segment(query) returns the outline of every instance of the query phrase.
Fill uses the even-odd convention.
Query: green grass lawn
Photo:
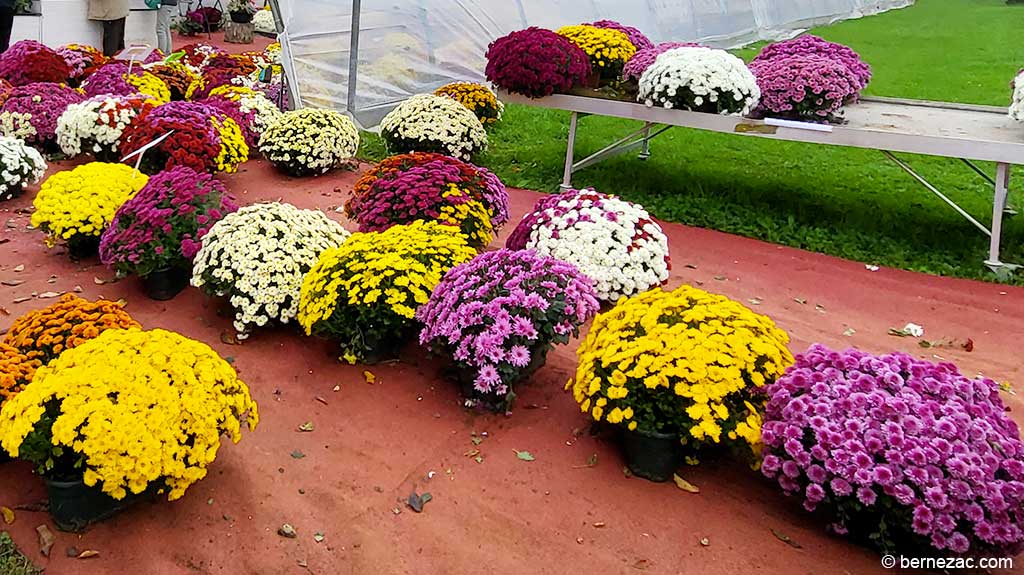
[[[773,141],[673,128],[652,143],[652,157],[644,163],[627,154],[576,173],[574,185],[591,187],[640,203],[660,219],[724,231],[866,262],[945,275],[995,280],[981,262],[987,256],[988,238],[876,151]],[[814,30],[815,35],[853,47],[874,68],[868,94],[1006,106],[1009,100],[1009,82],[1024,63],[1024,5],[1007,6],[1004,0],[920,0],[912,7]],[[569,113],[512,105],[491,136],[490,150],[476,161],[494,170],[508,186],[555,192],[562,173]],[[904,159],[982,222],[991,221],[991,187],[958,161],[903,154]],[[640,124],[611,118],[583,118],[577,138],[577,158],[596,151]],[[1024,209],[1021,216],[1004,221],[1003,261],[1024,263]],[[1011,184],[1010,202],[1024,208],[1024,170],[1016,169]],[[362,154],[368,160],[384,155],[379,140],[368,136]],[[735,51],[749,60],[758,51],[754,47]],[[701,246],[676,246],[676,250],[699,250]],[[1009,281],[1024,285],[1024,273]]]

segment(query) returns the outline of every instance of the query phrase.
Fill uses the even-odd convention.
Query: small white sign
[[[789,120],[774,118],[765,118],[764,123],[767,125],[782,127],[805,130],[824,132],[833,132],[833,127],[828,124],[822,124]]]
[[[135,151],[122,158],[121,162],[124,162],[132,158],[137,156],[134,168],[136,173],[137,173],[145,152],[161,143],[174,133],[174,129],[144,145]],[[133,179],[135,174],[133,172]]]

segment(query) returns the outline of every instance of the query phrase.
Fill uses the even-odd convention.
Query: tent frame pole
[[[347,98],[347,112],[354,117],[355,113],[356,92],[358,71],[361,0],[352,0],[352,10],[350,34],[350,47],[349,52]]]

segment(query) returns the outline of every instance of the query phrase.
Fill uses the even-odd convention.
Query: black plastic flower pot
[[[60,481],[46,480],[50,514],[58,530],[70,532],[81,532],[90,525],[107,519],[122,511],[134,503],[152,495],[148,491],[138,495],[130,494],[121,500],[117,500],[103,492],[99,486],[88,487],[83,481]]]
[[[671,479],[681,463],[681,452],[678,434],[666,434],[662,433],[624,430],[622,436],[622,447],[627,465],[633,475],[657,482],[664,482]]]
[[[96,235],[75,235],[67,240],[67,248],[69,257],[74,261],[78,261],[99,256],[98,255],[100,240],[100,236]]]
[[[146,293],[149,298],[159,301],[171,300],[189,285],[190,277],[190,270],[178,267],[166,268],[168,269],[157,270],[142,278]]]
[[[246,12],[230,12],[230,17],[232,22],[237,23],[250,23],[253,18],[253,14]]]
[[[8,463],[14,461],[6,451],[0,448],[0,464]]]

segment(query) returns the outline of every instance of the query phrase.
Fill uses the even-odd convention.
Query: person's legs
[[[0,53],[4,52],[8,49],[13,26],[14,12],[14,8],[0,8]]]
[[[166,55],[170,54],[172,50],[172,39],[170,27],[172,16],[176,8],[175,6],[164,5],[159,8],[157,16],[156,32],[157,36],[158,48]]]
[[[115,52],[123,50],[125,47],[125,42],[124,38],[125,34],[125,28],[126,18],[122,18],[117,20],[112,21],[112,31],[115,36],[114,40],[116,43],[116,48]]]
[[[113,29],[114,21],[105,20],[101,21],[102,29],[102,47],[103,55],[107,57],[111,57],[118,51],[117,47],[116,36]]]

